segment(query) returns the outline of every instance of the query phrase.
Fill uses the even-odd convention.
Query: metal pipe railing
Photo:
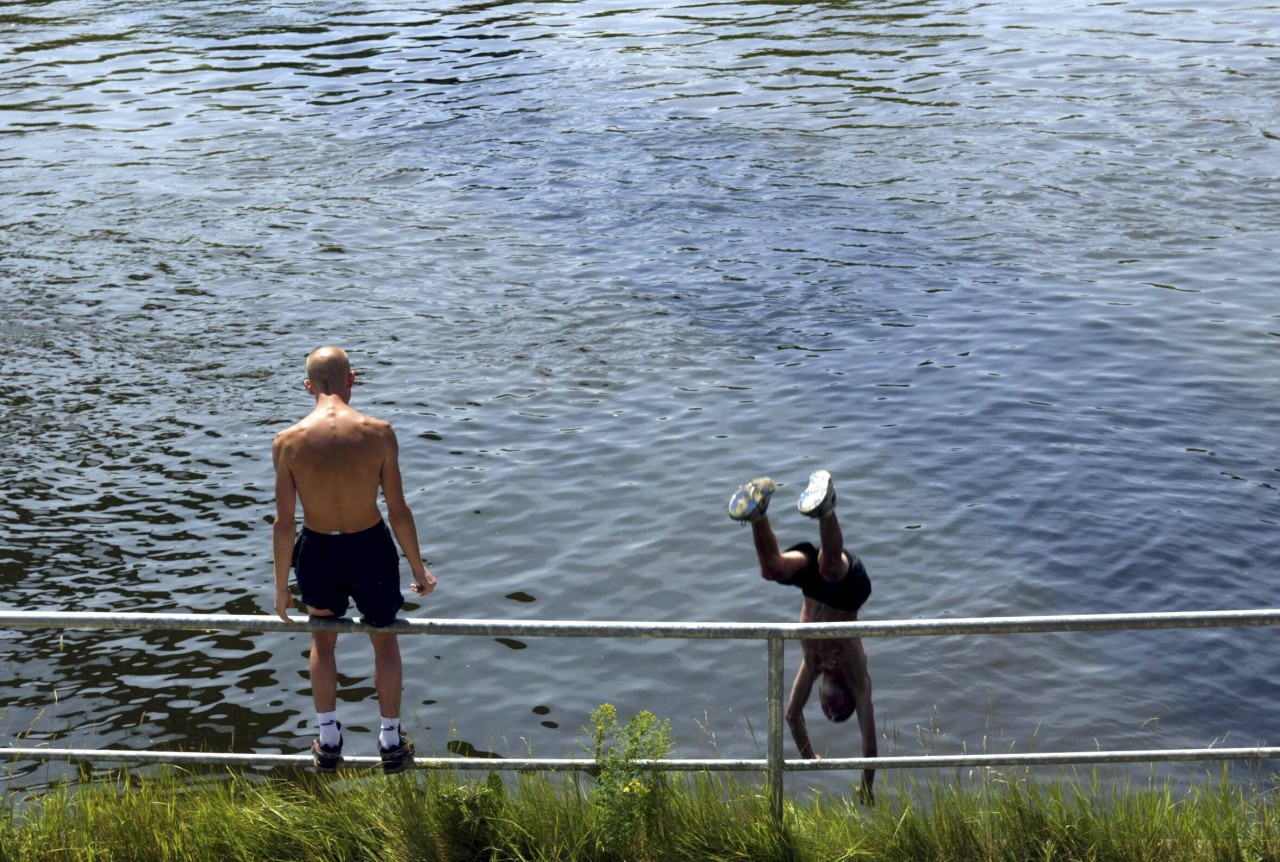
[[[890,756],[871,758],[825,758],[820,760],[782,759],[782,772],[808,772],[859,769],[917,769],[1019,767],[1050,765],[1085,765],[1165,762],[1210,762],[1280,760],[1280,747],[1165,749],[1073,752]],[[311,754],[259,754],[115,749],[71,749],[46,747],[0,748],[0,760],[44,762],[244,766],[282,766],[305,767],[312,765]],[[594,772],[596,761],[583,758],[525,758],[431,757],[415,756],[414,768],[492,771],[563,771]],[[671,759],[635,761],[639,766],[680,772],[724,771],[769,771],[773,759]],[[344,765],[381,768],[380,758],[372,756],[344,756]]]
[[[392,627],[376,629],[357,620],[288,622],[272,616],[79,612],[0,611],[0,628],[62,628],[306,633],[314,629],[343,632],[393,631],[407,635],[449,635],[503,637],[556,637],[767,640],[768,726],[766,760],[672,759],[641,762],[649,767],[679,771],[765,771],[772,814],[782,817],[785,772],[851,769],[936,768],[1280,759],[1280,747],[945,755],[809,760],[784,760],[783,670],[785,641],[845,637],[905,637],[1171,629],[1280,626],[1280,609],[1256,610],[874,621],[834,623],[661,623],[616,621],[398,620]],[[310,755],[257,754],[36,748],[0,748],[0,759],[43,761],[305,766],[311,762]],[[583,759],[495,758],[417,758],[418,769],[592,771],[596,762]],[[354,766],[376,767],[381,761],[373,757],[348,757],[345,761]]]
[[[201,631],[227,630],[298,633],[314,626],[333,631],[387,631],[415,635],[481,635],[485,636],[692,639],[767,639],[775,635],[797,640],[842,637],[901,637],[1203,628],[1280,626],[1280,609],[977,618],[871,621],[835,623],[673,623],[669,622],[415,619],[399,619],[392,627],[377,629],[354,620],[319,623],[302,618],[291,623],[266,615],[163,614],[132,613],[0,611],[0,628],[81,628],[190,630]]]

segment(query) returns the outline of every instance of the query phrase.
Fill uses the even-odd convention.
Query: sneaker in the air
[[[765,517],[770,497],[776,489],[776,483],[768,477],[759,477],[738,488],[729,501],[729,515],[731,519],[741,522],[753,522]]]
[[[811,474],[808,486],[800,496],[797,507],[801,513],[813,518],[821,518],[834,511],[836,504],[836,493],[831,474],[825,470],[819,470]]]

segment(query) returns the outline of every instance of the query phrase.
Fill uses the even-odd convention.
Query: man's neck
[[[341,411],[349,409],[348,403],[348,399],[344,398],[337,394],[317,394],[315,410],[317,412],[329,410],[336,411]]]

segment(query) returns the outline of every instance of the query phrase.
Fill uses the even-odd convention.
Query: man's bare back
[[[302,503],[305,526],[322,533],[354,533],[372,526],[383,518],[376,501],[387,458],[394,453],[395,437],[389,424],[361,413],[338,400],[328,400],[298,423],[278,435],[273,448],[277,470],[283,468]]]

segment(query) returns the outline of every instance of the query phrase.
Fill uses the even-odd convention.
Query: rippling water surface
[[[835,473],[846,534],[876,585],[864,619],[1280,607],[1276,434],[1279,367],[1280,5],[1262,2],[778,2],[278,3],[49,0],[0,7],[0,606],[12,609],[270,613],[271,435],[309,410],[301,361],[319,343],[347,345],[361,377],[354,404],[398,426],[408,495],[441,587],[413,617],[747,621],[794,620],[800,595],[758,579],[748,535],[724,516],[736,484],[763,472],[782,482],[774,520],[784,542],[814,538],[814,525],[789,508],[813,468]],[[884,753],[1277,743],[1278,635],[1266,629],[869,641]],[[575,757],[587,712],[603,702],[671,717],[681,756],[762,756],[765,665],[760,643],[405,638],[407,709],[421,748]],[[9,743],[299,752],[309,744],[313,720],[303,635],[0,631],[0,729]],[[340,644],[341,712],[355,754],[374,753],[368,641]],[[857,753],[856,727],[828,725],[812,707],[816,746],[830,757]],[[30,782],[58,769],[18,767]]]

